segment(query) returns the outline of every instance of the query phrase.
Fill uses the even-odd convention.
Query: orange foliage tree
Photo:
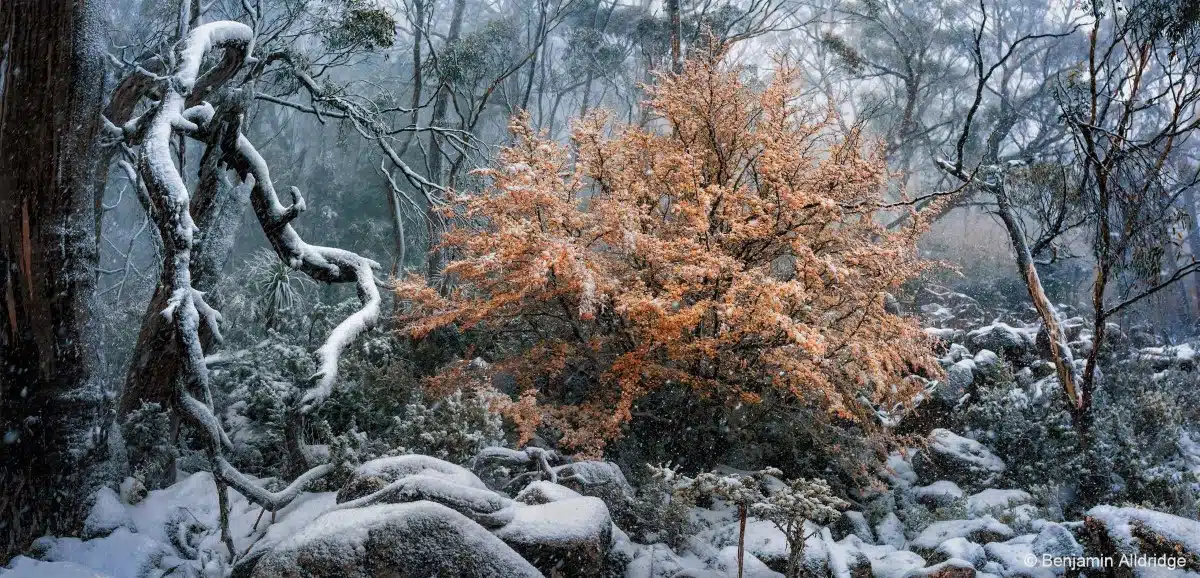
[[[915,240],[925,226],[918,214],[904,231],[888,231],[871,218],[882,204],[889,174],[881,155],[865,153],[860,133],[835,134],[832,111],[809,111],[797,104],[796,74],[784,68],[764,90],[755,91],[719,58],[688,61],[682,73],[662,76],[647,104],[656,116],[650,127],[612,126],[601,116],[588,117],[575,126],[570,148],[545,139],[518,116],[511,125],[516,143],[501,152],[496,168],[482,171],[490,184],[481,194],[458,196],[455,209],[460,223],[444,236],[443,245],[454,257],[444,270],[455,282],[445,295],[413,277],[398,284],[406,305],[399,319],[400,332],[418,338],[447,325],[492,336],[491,364],[481,370],[458,362],[430,380],[435,388],[475,387],[491,392],[497,409],[517,423],[524,442],[539,426],[556,429],[562,446],[594,455],[621,432],[638,399],[659,388],[678,387],[731,403],[755,403],[769,392],[823,407],[841,417],[860,420],[870,409],[864,402],[887,405],[909,401],[920,387],[906,375],[939,373],[930,342],[915,321],[886,312],[883,297],[926,267],[916,256]],[[490,388],[499,373],[517,388],[506,396]]]

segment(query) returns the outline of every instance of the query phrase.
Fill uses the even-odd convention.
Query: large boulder
[[[938,547],[947,540],[954,538],[965,538],[976,543],[986,543],[1010,539],[1015,534],[1011,528],[990,516],[967,520],[955,520],[935,522],[926,527],[911,543],[911,549],[927,558],[931,558]]]
[[[987,349],[1002,355],[1011,361],[1019,360],[1027,356],[1034,345],[1036,333],[1036,329],[1018,328],[999,322],[990,325],[978,328],[967,333],[966,338],[967,345],[973,350]]]
[[[876,578],[902,578],[911,571],[925,567],[926,561],[920,556],[910,551],[904,550],[898,550],[871,561],[872,575]]]
[[[459,484],[444,477],[436,477],[424,474],[415,474],[403,477],[364,497],[345,503],[345,507],[360,507],[382,503],[402,503],[426,500],[436,502],[451,508],[486,527],[493,528],[505,525],[513,519],[515,504],[512,500],[491,490]]]
[[[889,512],[882,520],[876,524],[875,531],[877,537],[878,543],[892,546],[898,549],[902,549],[906,542],[905,530],[903,522],[893,512]]]
[[[913,457],[913,468],[921,480],[930,482],[942,479],[953,481],[963,488],[973,489],[991,486],[997,482],[1006,469],[1005,463],[987,448],[975,440],[960,436],[949,430],[938,428],[929,433],[928,446]]]
[[[1052,563],[1043,565],[1041,559],[1035,555],[1032,549],[1032,544],[1037,538],[1032,535],[1024,535],[1002,542],[987,543],[984,548],[989,560],[996,563],[1003,568],[1002,575],[1024,578],[1052,578],[1064,571],[1065,567]]]
[[[973,359],[968,358],[959,360],[947,367],[945,379],[941,381],[935,391],[940,401],[951,406],[956,405],[962,397],[968,393],[974,380],[974,376],[976,367]]]
[[[964,495],[963,490],[953,482],[945,480],[940,480],[928,485],[913,487],[911,491],[914,498],[921,504],[934,509],[949,506],[962,499]]]
[[[983,546],[975,543],[963,537],[956,537],[945,541],[937,547],[928,561],[933,563],[937,563],[952,559],[958,559],[967,561],[977,568],[982,568],[987,561],[987,557]]]
[[[834,538],[840,540],[853,534],[866,543],[871,544],[875,543],[875,537],[870,525],[862,512],[851,510],[842,513],[844,514],[830,527],[830,529]]]
[[[1060,524],[1052,522],[1046,522],[1031,544],[1031,552],[1040,559],[1044,557],[1057,558],[1078,558],[1084,555],[1083,547],[1079,544],[1070,530]]]
[[[989,488],[968,497],[966,502],[968,516],[973,518],[988,515],[1000,516],[1004,512],[1018,506],[1030,504],[1033,500],[1032,496],[1025,491],[1013,489],[995,489]]]
[[[383,576],[398,578],[423,578],[428,576],[541,577],[541,572],[498,538],[460,513],[439,504],[423,501],[403,504],[382,504],[327,513],[279,544],[259,561],[251,575],[255,578],[372,578]]]
[[[107,536],[119,528],[133,528],[134,524],[128,510],[118,494],[110,488],[103,487],[95,494],[93,506],[84,522],[81,536],[85,539]]]
[[[494,534],[547,575],[587,577],[601,575],[613,539],[612,532],[613,524],[608,509],[599,498],[583,496],[516,508],[512,522],[494,530]]]
[[[337,493],[337,503],[343,503],[367,496],[402,478],[414,475],[422,475],[434,478],[440,478],[459,485],[484,490],[489,489],[475,474],[463,467],[427,455],[411,454],[380,458],[366,462],[357,467],[345,485]]]
[[[1200,522],[1156,511],[1139,508],[1101,505],[1088,510],[1084,523],[1084,548],[1089,556],[1107,557],[1114,560],[1135,559],[1145,563],[1136,564],[1142,567],[1153,565],[1160,567],[1181,568],[1194,572],[1200,572]]]

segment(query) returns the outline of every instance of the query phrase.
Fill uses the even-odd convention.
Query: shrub
[[[653,392],[672,387],[733,406],[757,403],[768,395],[780,395],[803,407],[814,405],[849,421],[870,416],[866,402],[890,407],[909,400],[919,387],[901,378],[916,370],[939,374],[928,339],[915,321],[886,312],[883,295],[924,269],[913,244],[924,226],[919,217],[908,230],[888,231],[871,218],[886,191],[887,169],[882,156],[864,154],[861,134],[834,134],[829,116],[811,114],[796,106],[795,72],[784,70],[760,93],[745,86],[736,72],[711,59],[689,61],[681,75],[665,75],[653,90],[649,107],[660,118],[659,128],[609,127],[597,116],[578,125],[569,149],[536,134],[521,117],[511,125],[517,142],[502,151],[497,168],[482,172],[492,183],[482,194],[460,197],[452,210],[460,223],[443,237],[443,248],[454,257],[444,271],[456,284],[445,296],[415,277],[399,285],[398,294],[410,302],[399,320],[402,333],[418,338],[450,325],[492,335],[488,371],[468,373],[463,361],[430,380],[434,390],[451,391],[466,384],[492,392],[497,377],[511,378],[520,397],[496,397],[494,405],[518,425],[522,443],[542,428],[563,447],[594,455],[620,434],[638,400]]]

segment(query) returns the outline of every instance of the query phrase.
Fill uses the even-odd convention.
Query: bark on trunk
[[[88,305],[94,286],[95,247],[92,187],[103,78],[98,10],[93,1],[11,0],[0,3],[0,204],[0,367],[0,518],[0,566],[41,534],[68,532],[81,521],[82,506],[95,480],[91,466],[102,441],[93,426],[98,425],[99,387],[91,383],[94,352],[90,341]]]
[[[427,256],[426,271],[427,277],[432,280],[439,276],[444,265],[444,256],[442,251],[434,249],[440,238],[442,217],[433,206],[427,208],[427,231],[429,239],[429,252]],[[437,133],[430,131],[429,177],[442,186],[450,181],[443,168],[445,160],[440,137]],[[436,98],[430,126],[435,127],[445,127],[447,123],[447,114],[452,93],[451,89],[443,80]],[[465,11],[465,0],[455,0],[447,37],[447,45],[457,42],[461,35],[462,22]]]
[[[1051,357],[1055,365],[1058,379],[1069,404],[1073,411],[1080,406],[1080,398],[1076,389],[1077,382],[1072,353],[1069,348],[1065,332],[1060,322],[1057,311],[1045,292],[1023,231],[1012,210],[1007,194],[1002,184],[994,190],[997,201],[997,211],[1006,228],[1016,255],[1017,265],[1032,301],[1047,331]]]
[[[681,73],[683,68],[682,61],[681,36],[682,32],[681,26],[680,5],[680,0],[667,0],[666,7],[668,14],[670,30],[670,43],[672,70],[676,74]]]
[[[206,151],[201,161],[199,183],[192,197],[191,208],[200,233],[193,252],[191,267],[193,286],[199,291],[208,292],[215,286],[230,255],[240,223],[244,200],[237,190],[224,178],[220,147],[222,137],[227,131],[236,130],[236,113],[227,110],[220,120],[214,120],[215,128],[206,140]],[[131,359],[119,408],[119,420],[122,424],[129,413],[141,407],[143,403],[156,403],[167,410],[173,406],[175,381],[181,369],[181,355],[173,322],[160,314],[167,306],[169,292],[160,283],[147,308]],[[129,455],[130,467],[148,477],[142,481],[151,489],[172,484],[173,464],[147,463],[147,456]],[[213,345],[212,336],[205,328],[200,334],[206,351]]]

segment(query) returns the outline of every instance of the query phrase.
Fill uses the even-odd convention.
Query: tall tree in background
[[[93,235],[92,178],[95,138],[99,128],[103,73],[96,1],[17,0],[0,3],[1,46],[0,115],[0,307],[4,321],[0,336],[0,508],[0,563],[37,536],[68,531],[86,509],[76,505],[87,489],[87,455],[92,439],[98,388],[91,382],[93,361],[88,332],[88,305],[94,283],[95,239]]]

